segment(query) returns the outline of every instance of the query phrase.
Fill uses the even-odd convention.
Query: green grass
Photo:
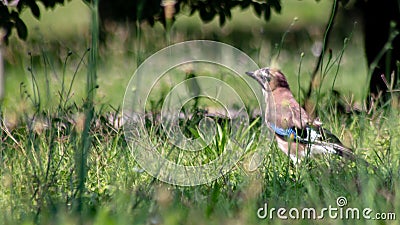
[[[357,27],[344,52],[341,64],[333,63],[322,84],[321,99],[318,106],[319,115],[327,128],[340,137],[346,145],[351,146],[360,160],[355,162],[328,156],[307,160],[294,167],[276,145],[266,140],[260,146],[250,140],[261,136],[261,123],[257,119],[249,129],[246,137],[237,139],[244,143],[248,151],[231,171],[220,178],[204,185],[189,187],[175,186],[158,181],[141,168],[128,146],[121,128],[114,126],[109,114],[119,114],[126,85],[138,64],[157,50],[167,46],[161,26],[151,28],[142,24],[142,37],[140,43],[135,37],[135,33],[117,27],[106,46],[100,46],[98,60],[93,52],[87,50],[90,45],[90,10],[80,2],[73,1],[67,7],[43,14],[42,22],[28,21],[30,27],[39,26],[37,34],[34,28],[27,43],[14,39],[6,51],[6,96],[1,112],[0,175],[0,196],[0,224],[263,224],[397,224],[399,220],[349,220],[343,219],[305,220],[281,220],[277,218],[261,220],[257,216],[257,210],[267,202],[269,208],[301,208],[314,207],[318,211],[325,207],[337,207],[336,199],[342,195],[348,199],[347,206],[361,209],[370,208],[375,212],[395,212],[397,218],[400,214],[400,196],[398,192],[400,185],[400,117],[396,108],[379,109],[371,114],[344,114],[335,106],[339,100],[330,95],[336,69],[340,69],[334,87],[345,96],[361,101],[366,69],[362,52],[362,41]],[[293,93],[302,100],[302,89],[307,88],[316,58],[311,52],[311,47],[321,36],[312,32],[325,24],[329,3],[324,2],[316,3],[312,0],[301,2],[294,1],[285,8],[282,16],[273,15],[273,20],[267,24],[250,16],[255,29],[244,23],[251,13],[236,11],[237,16],[223,28],[219,28],[216,21],[202,26],[197,17],[180,16],[172,29],[171,42],[176,43],[184,40],[209,38],[231,44],[247,53],[261,66],[276,64],[287,74]],[[187,154],[173,147],[168,141],[159,122],[148,120],[146,125],[153,143],[160,143],[158,151],[183,165],[196,165],[208,162],[221,154],[229,140],[230,130],[227,123],[221,122],[215,139],[203,152]],[[199,137],[196,119],[183,121],[180,125],[187,136]],[[286,30],[293,21],[293,17],[299,18],[283,41],[278,61],[271,63],[272,55]],[[97,72],[97,85],[92,109],[87,77]],[[333,60],[339,56],[344,44],[341,36],[332,39]],[[154,112],[160,109],[157,103],[171,87],[162,85],[153,97]],[[262,152],[262,164],[254,171],[248,170],[254,152]],[[217,68],[206,71],[203,76],[221,77],[227,70]],[[186,74],[174,75],[177,80],[169,81],[171,86],[177,84]],[[71,13],[81,16],[65,21],[65,15]],[[301,6],[308,9],[297,12]],[[225,81],[235,85],[235,80]],[[344,32],[343,38],[351,33]],[[299,72],[300,59],[303,63]],[[371,165],[366,167],[364,160]]]
[[[250,153],[258,148],[266,148],[262,166],[253,172],[247,171],[248,158],[244,157],[233,170],[221,178],[208,184],[192,187],[182,187],[166,184],[156,180],[140,169],[128,148],[121,131],[112,127],[103,116],[96,111],[95,117],[98,123],[92,125],[90,132],[92,146],[87,156],[87,176],[82,201],[82,207],[78,214],[78,183],[79,177],[77,155],[82,139],[84,113],[76,115],[75,122],[69,122],[72,115],[67,113],[56,116],[52,114],[38,116],[33,124],[23,123],[16,129],[8,131],[2,126],[1,176],[2,174],[0,207],[3,212],[1,218],[4,224],[24,223],[67,224],[80,222],[98,224],[141,224],[146,223],[179,224],[227,224],[235,221],[240,224],[258,224],[262,222],[257,217],[257,209],[267,203],[271,207],[301,208],[314,207],[318,210],[329,205],[336,206],[336,198],[343,195],[348,199],[348,207],[370,208],[377,212],[392,212],[399,213],[399,197],[396,192],[399,186],[399,147],[400,121],[397,114],[384,116],[378,122],[354,114],[348,124],[341,115],[337,121],[328,122],[327,127],[342,137],[347,136],[355,149],[357,155],[370,163],[371,167],[366,167],[361,161],[356,163],[329,157],[325,157],[309,160],[294,168],[288,164],[288,158],[275,147],[261,146],[250,146]],[[366,221],[362,219],[351,221],[352,224],[396,224],[396,221]],[[220,154],[213,145],[201,155],[210,157],[214,154]],[[337,220],[327,219],[323,221],[331,224],[347,224],[346,220]],[[294,220],[295,224],[318,223],[322,221]],[[256,136],[259,132],[259,123],[250,132]],[[160,147],[159,151],[169,151],[171,147],[167,144]],[[289,222],[277,219],[275,214],[274,225]],[[155,133],[150,137],[158,141],[160,136]],[[185,155],[180,163],[185,164],[189,158]],[[190,123],[185,123],[184,128],[195,127]],[[362,125],[362,121],[369,122],[369,126]],[[223,135],[228,135],[228,131],[223,129]],[[322,118],[328,121],[333,118]],[[374,172],[373,167],[379,168]],[[43,128],[45,122],[48,127]]]

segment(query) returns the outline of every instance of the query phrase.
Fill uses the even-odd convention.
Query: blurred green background
[[[243,51],[258,63],[260,67],[267,66],[278,66],[287,76],[293,92],[297,95],[299,86],[304,90],[308,89],[311,77],[322,43],[324,29],[329,18],[332,1],[319,1],[309,0],[299,1],[287,0],[282,2],[282,12],[279,14],[272,12],[271,20],[267,22],[256,16],[252,8],[242,10],[238,7],[234,9],[232,18],[221,27],[218,21],[218,16],[208,23],[203,23],[197,13],[191,16],[189,12],[182,10],[177,16],[169,34],[159,22],[153,27],[145,23],[140,24],[139,29],[128,23],[123,24],[111,23],[107,24],[107,40],[100,46],[99,57],[97,102],[111,105],[115,107],[121,106],[125,87],[138,65],[155,52],[171,44],[188,40],[205,39],[218,41],[229,44]],[[28,9],[23,12],[22,18],[27,24],[29,33],[27,42],[19,40],[14,32],[9,45],[5,49],[5,63],[6,91],[4,105],[6,114],[20,110],[19,97],[25,89],[32,93],[32,81],[29,68],[33,66],[32,70],[42,88],[41,93],[44,105],[51,104],[60,88],[63,73],[65,74],[66,84],[69,84],[82,56],[90,45],[90,9],[83,1],[74,0],[46,11],[40,4],[42,14],[40,20],[35,19]],[[367,83],[366,79],[367,69],[363,49],[363,41],[360,32],[362,27],[356,14],[347,12],[345,9],[340,11],[331,36],[329,47],[332,51],[333,58],[338,56],[343,47],[344,39],[351,36],[343,56],[334,89],[338,91],[348,99],[353,98],[360,102],[363,89]],[[77,72],[76,80],[72,87],[73,101],[81,102],[84,96],[86,67],[85,60]],[[323,90],[330,90],[335,72],[333,68],[323,83]],[[280,54],[278,60],[272,60],[273,55],[280,48]],[[304,53],[300,75],[298,71],[300,63],[301,53]],[[64,69],[65,60],[69,51],[72,53]],[[298,85],[298,74],[301,78]]]

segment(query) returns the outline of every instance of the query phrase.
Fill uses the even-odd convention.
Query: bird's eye
[[[261,78],[263,83],[269,82],[269,77],[265,75],[262,75]]]
[[[263,82],[267,82],[268,78],[267,80],[267,76],[263,75],[262,78]]]

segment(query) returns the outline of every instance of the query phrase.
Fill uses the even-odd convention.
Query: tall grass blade
[[[81,143],[77,150],[77,158],[76,164],[78,184],[77,191],[77,211],[82,214],[83,206],[83,196],[86,190],[85,185],[87,174],[87,158],[90,150],[92,138],[90,132],[92,121],[94,117],[94,101],[97,78],[97,65],[99,34],[98,7],[98,0],[93,0],[91,3],[91,21],[92,19],[91,28],[91,50],[89,54],[89,58],[87,78],[87,88],[86,92],[87,96],[86,102],[84,107],[85,113],[85,117],[84,128],[81,137]]]

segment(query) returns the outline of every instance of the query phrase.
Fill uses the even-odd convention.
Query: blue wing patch
[[[284,138],[287,138],[291,140],[295,140],[295,139],[300,142],[305,144],[314,142],[317,140],[322,140],[323,138],[321,134],[318,130],[313,129],[313,128],[308,126],[301,130],[293,127],[288,128],[284,129],[279,127],[272,123],[269,123],[269,127],[278,135]]]
[[[275,133],[281,137],[285,138],[288,140],[295,141],[300,143],[309,145],[311,150],[317,153],[333,153],[348,156],[352,156],[353,152],[348,148],[343,146],[343,145],[337,137],[327,130],[321,127],[316,127],[306,126],[305,128],[301,129],[293,127],[289,128],[281,128],[272,123],[268,123],[268,125]]]
[[[274,124],[273,123],[269,123],[269,125],[274,132],[280,136],[287,138],[293,139],[297,138],[296,131],[292,128],[288,128],[286,129],[278,127]]]

